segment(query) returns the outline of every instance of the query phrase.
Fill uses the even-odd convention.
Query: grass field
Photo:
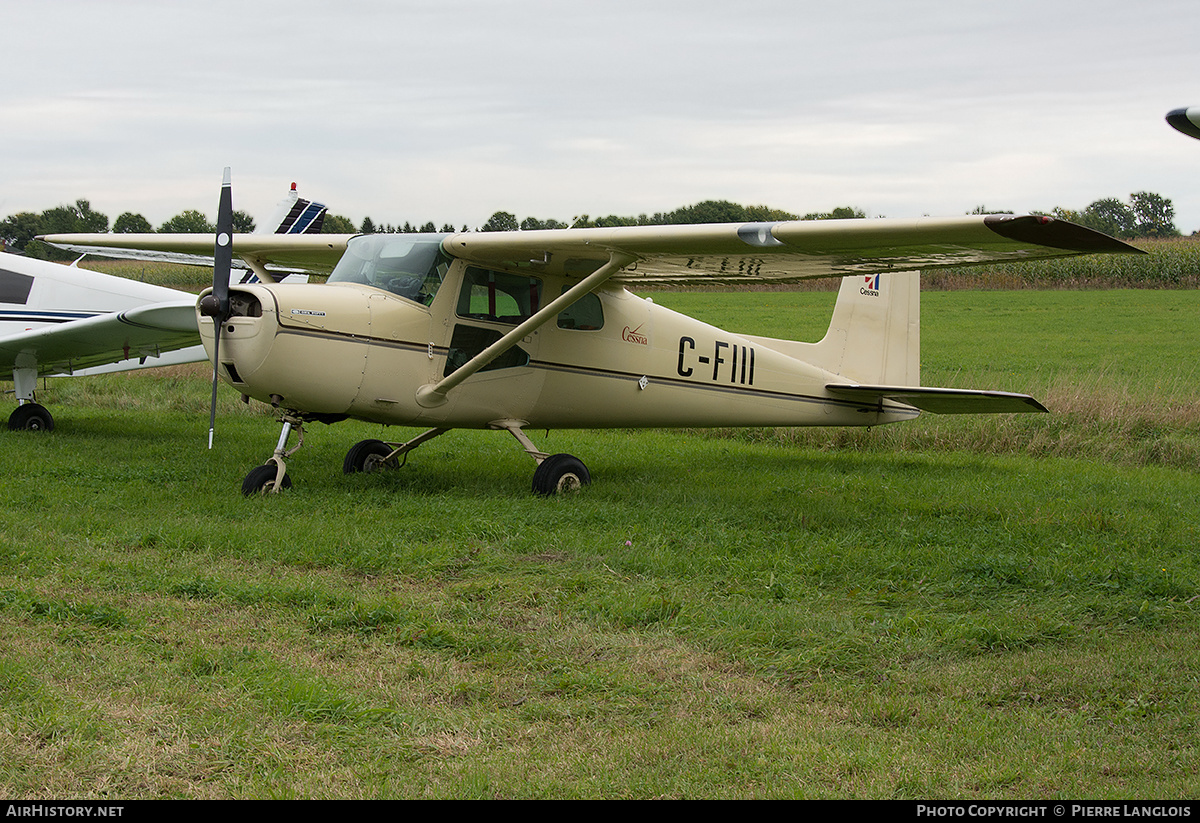
[[[921,420],[870,431],[552,432],[537,442],[584,457],[596,482],[573,499],[536,499],[527,491],[533,463],[502,433],[458,432],[426,444],[396,474],[342,476],[344,449],[382,429],[354,422],[314,428],[290,466],[297,488],[272,499],[242,499],[239,479],[272,450],[278,428],[224,392],[216,452],[205,451],[208,387],[204,367],[52,382],[44,396],[59,424],[53,435],[0,434],[6,478],[0,492],[0,795],[6,798],[277,797],[547,797],[1194,798],[1200,794],[1200,650],[1196,628],[1200,594],[1196,292],[942,292],[923,295],[924,383],[1032,392],[1055,414]],[[656,301],[749,333],[816,339],[827,325],[831,293],[660,294]]]

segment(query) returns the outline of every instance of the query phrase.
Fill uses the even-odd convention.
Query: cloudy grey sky
[[[355,222],[481,224],[496,210],[568,221],[578,214],[652,214],[710,198],[804,212],[853,205],[873,216],[955,215],[980,207],[1020,211],[1085,207],[1096,199],[1149,190],[1173,199],[1181,231],[1200,230],[1200,144],[1165,125],[1168,110],[1200,103],[1200,4],[1192,0],[903,0],[713,2],[709,0],[425,0],[246,0],[197,3],[131,0],[0,0],[4,36],[0,56],[0,217],[86,198],[112,219],[128,209],[157,224],[190,207],[214,216],[222,167],[233,168],[235,206],[265,220],[291,181]]]

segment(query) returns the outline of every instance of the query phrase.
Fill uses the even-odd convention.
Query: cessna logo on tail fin
[[[879,289],[880,275],[874,274],[865,276],[865,285],[860,289],[860,293],[867,296],[880,297]]]

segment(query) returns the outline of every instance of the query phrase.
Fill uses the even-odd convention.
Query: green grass
[[[534,436],[544,448],[581,455],[596,480],[582,495],[545,501],[527,491],[534,464],[501,432],[455,432],[426,444],[395,474],[342,476],[339,464],[350,443],[385,431],[360,423],[314,426],[290,466],[297,487],[273,499],[242,499],[239,479],[273,449],[277,426],[223,391],[215,452],[205,450],[208,389],[204,368],[50,382],[56,432],[0,434],[6,478],[0,489],[0,794],[10,797],[552,797],[1193,798],[1200,787],[1200,645],[1195,640],[1200,591],[1200,477],[1179,451],[1197,438],[1185,408],[1196,354],[1192,292],[926,294],[924,308],[926,382],[1019,390],[1075,386],[1079,401],[1069,412],[1004,419],[922,420],[868,432],[553,432]],[[660,295],[654,298],[748,332],[814,338],[823,332],[832,295]],[[1122,432],[1121,414],[1136,406],[1155,432]],[[1183,443],[1155,453],[1148,442]]]

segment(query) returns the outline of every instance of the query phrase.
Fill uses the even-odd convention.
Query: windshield
[[[450,265],[451,258],[442,251],[441,242],[447,234],[373,234],[359,236],[351,239],[344,254],[328,278],[327,283],[351,283],[373,286],[424,305],[431,303]]]

